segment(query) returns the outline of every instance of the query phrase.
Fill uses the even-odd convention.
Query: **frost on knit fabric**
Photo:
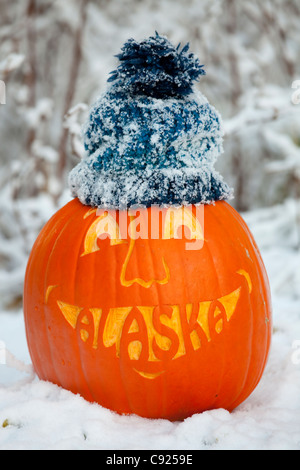
[[[122,48],[122,52],[116,56],[121,63],[116,71],[111,72],[111,77],[107,80],[110,82],[116,81],[119,90],[129,94],[143,94],[157,98],[165,98],[173,96],[180,97],[192,93],[192,88],[193,82],[197,80],[200,75],[205,75],[204,67],[193,53],[188,53],[189,47],[188,43],[180,52],[180,43],[176,48],[165,38],[156,33],[156,37],[151,37],[139,43],[133,39],[129,39]]]
[[[220,115],[201,93],[192,89],[192,83],[205,73],[198,59],[188,51],[188,46],[175,48],[167,39],[157,35],[139,43],[131,39],[122,47],[122,53],[117,56],[121,63],[117,70],[113,71],[109,79],[110,85],[107,91],[101,95],[90,111],[90,115],[83,131],[85,150],[85,157],[69,174],[69,183],[73,196],[78,198],[84,204],[103,208],[122,209],[139,206],[149,207],[154,204],[161,206],[210,203],[231,197],[231,191],[223,179],[213,168],[218,157],[223,151],[223,131]]]

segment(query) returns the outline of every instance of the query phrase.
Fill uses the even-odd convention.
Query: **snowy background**
[[[184,0],[63,0],[0,0],[0,78],[6,85],[6,104],[0,104],[0,428],[0,449],[300,449],[300,119],[299,88],[291,88],[300,77],[300,6],[298,0]],[[156,31],[167,36],[174,43],[189,43],[204,65],[208,76],[202,78],[199,87],[225,119],[225,152],[216,166],[235,189],[234,206],[244,215],[259,245],[270,277],[274,312],[274,330],[271,354],[263,379],[249,399],[231,414],[224,410],[215,410],[194,416],[181,423],[147,420],[136,417],[121,417],[51,384],[40,382],[31,371],[22,315],[22,292],[25,267],[34,240],[47,219],[71,197],[66,187],[66,176],[81,155],[82,147],[78,131],[89,107],[105,85],[109,72],[115,68],[115,56],[127,38],[143,39]]]

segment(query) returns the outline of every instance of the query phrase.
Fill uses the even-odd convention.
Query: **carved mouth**
[[[129,362],[135,371],[142,377],[148,379],[154,379],[164,373],[162,367],[165,361],[172,361],[186,355],[188,350],[197,351],[207,343],[211,342],[216,334],[220,335],[225,327],[231,320],[236,310],[242,291],[242,286],[230,293],[215,300],[206,301],[181,305],[141,306],[133,306],[104,309],[100,307],[88,308],[81,306],[71,305],[61,300],[56,301],[57,306],[68,324],[74,330],[79,330],[81,340],[86,343],[90,337],[90,330],[92,330],[92,348],[96,350],[101,347],[108,348],[114,348],[116,357]],[[237,272],[246,278],[250,295],[253,287],[249,275],[244,269]],[[46,304],[52,290],[58,286],[49,286],[46,293]]]

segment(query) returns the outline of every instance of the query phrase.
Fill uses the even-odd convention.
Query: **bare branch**
[[[64,129],[68,129],[67,130],[70,136],[71,150],[73,155],[78,159],[82,159],[84,155],[84,148],[81,137],[81,126],[78,120],[80,114],[88,109],[87,105],[83,103],[79,103],[68,111],[64,118]]]
[[[72,64],[70,69],[69,82],[67,88],[67,93],[66,95],[63,114],[66,115],[72,104],[73,99],[75,94],[77,82],[82,56],[82,42],[83,34],[86,22],[87,14],[87,7],[89,0],[82,0],[80,5],[79,14],[80,21],[75,35],[73,54]],[[66,166],[67,156],[67,148],[66,150],[68,135],[68,129],[64,128],[61,135],[59,146],[59,154],[58,177],[62,178]]]

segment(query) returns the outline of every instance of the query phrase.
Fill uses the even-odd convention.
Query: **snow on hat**
[[[218,157],[223,151],[223,129],[220,115],[201,93],[193,89],[193,82],[205,73],[199,59],[189,51],[189,44],[180,49],[180,44],[175,48],[167,38],[157,34],[140,42],[130,38],[124,45],[118,57],[121,65],[110,74],[108,90],[101,95],[90,111],[90,116],[84,128],[85,157],[69,174],[69,185],[73,196],[78,198],[83,204],[108,209],[127,209],[131,207],[148,207],[155,204],[160,206],[202,204],[230,198],[232,193],[220,174],[215,171],[214,165]]]

